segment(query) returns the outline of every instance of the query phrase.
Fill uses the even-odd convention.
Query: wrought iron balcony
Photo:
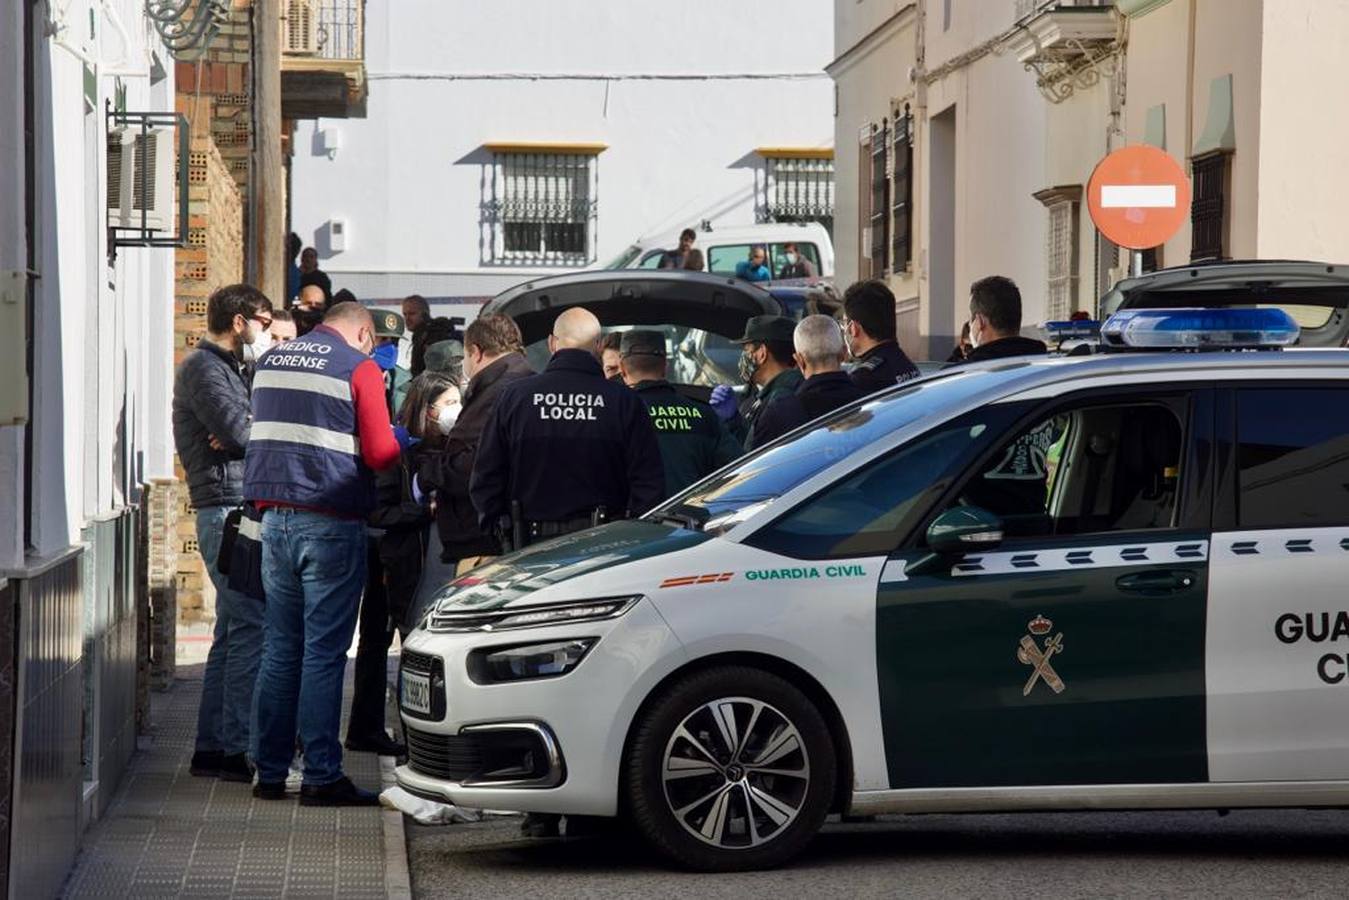
[[[282,115],[293,119],[327,117],[364,117],[367,92],[364,58],[364,22],[365,0],[285,0],[281,24],[282,69]]]
[[[1037,76],[1037,85],[1045,97],[1055,103],[1062,102],[1079,90],[1088,89],[1114,72],[1120,47],[1118,19],[1112,0],[1016,0],[1016,29],[1004,45],[1026,68]]]

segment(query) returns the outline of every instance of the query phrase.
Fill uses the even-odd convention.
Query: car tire
[[[753,667],[725,666],[694,673],[673,683],[651,702],[637,723],[625,760],[625,798],[627,813],[640,832],[659,852],[686,868],[704,871],[733,871],[775,867],[799,853],[820,829],[834,798],[837,773],[835,745],[823,715],[801,690],[777,675]]]

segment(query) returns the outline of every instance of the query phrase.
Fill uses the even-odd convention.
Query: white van
[[[786,264],[784,245],[794,242],[800,254],[813,264],[818,278],[832,278],[834,274],[834,249],[828,232],[819,222],[776,223],[742,226],[727,226],[697,230],[697,239],[694,246],[703,252],[709,272],[734,276],[736,264],[747,259],[752,245],[763,245],[768,251],[770,268],[776,277]],[[678,247],[680,230],[640,239],[602,268],[609,269],[657,269],[662,253]]]

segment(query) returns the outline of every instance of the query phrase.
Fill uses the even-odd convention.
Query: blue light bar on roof
[[[1101,322],[1093,320],[1080,319],[1067,321],[1051,321],[1044,323],[1043,328],[1046,335],[1050,340],[1060,342],[1073,339],[1095,339],[1099,337],[1101,329]]]
[[[1252,349],[1285,347],[1296,343],[1301,329],[1288,313],[1278,308],[1187,309],[1142,309],[1117,312],[1106,321],[1101,332],[1103,342],[1110,346],[1140,349]]]

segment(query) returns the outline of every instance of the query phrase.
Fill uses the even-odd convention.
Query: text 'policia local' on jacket
[[[415,448],[418,482],[423,491],[435,491],[437,496],[436,521],[445,562],[473,556],[492,556],[500,554],[501,548],[495,536],[482,530],[469,495],[469,483],[484,428],[502,392],[508,385],[535,374],[522,354],[511,353],[494,361],[473,376],[463,392],[461,412],[445,441],[440,446],[428,447],[424,443]]]
[[[665,496],[672,496],[685,488],[740,456],[742,452],[739,443],[734,439],[709,405],[682,395],[664,379],[639,382],[633,388],[646,406],[653,426],[656,430],[665,476]]]
[[[287,506],[324,512],[343,517],[365,519],[376,505],[373,471],[386,469],[399,460],[399,447],[390,428],[382,375],[373,359],[349,346],[339,333],[320,324],[306,336],[268,351],[259,359],[254,379],[252,433],[245,460],[244,497],[263,506]]]
[[[658,443],[644,404],[627,386],[606,380],[598,360],[585,350],[563,349],[555,353],[544,372],[515,382],[504,389],[482,434],[470,485],[471,496],[484,530],[494,528],[501,517],[510,515],[512,501],[519,501],[525,522],[562,522],[591,514],[598,507],[604,507],[610,519],[645,512],[664,496],[664,476]]]
[[[248,384],[241,366],[232,353],[208,340],[202,340],[180,365],[175,377],[172,411],[173,441],[186,474],[191,504],[197,508],[239,504],[243,495],[245,449],[248,442],[251,415]],[[223,449],[216,450],[209,443],[213,436]]]

